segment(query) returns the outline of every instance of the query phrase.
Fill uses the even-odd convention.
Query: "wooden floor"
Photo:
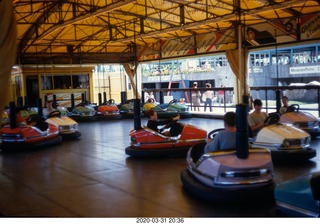
[[[82,136],[79,140],[66,141],[59,145],[44,149],[25,152],[7,153],[0,153],[0,213],[6,217],[160,217],[267,217],[274,216],[275,204],[260,204],[252,206],[235,206],[204,202],[194,197],[184,190],[180,178],[180,172],[186,168],[185,158],[141,159],[135,159],[125,155],[125,148],[130,144],[129,132],[134,126],[133,119],[124,120],[78,123]],[[318,156],[305,164],[292,166],[275,164],[275,182],[280,183],[301,175],[320,170],[320,140],[312,141],[312,146],[318,150]],[[223,127],[223,121],[218,119],[190,118],[182,120],[182,122],[196,125],[210,131],[214,129]],[[142,124],[146,123],[146,119],[142,119]]]

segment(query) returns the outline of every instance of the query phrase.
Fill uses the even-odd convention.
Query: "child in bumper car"
[[[163,120],[158,120],[158,117],[156,111],[152,109],[150,109],[146,114],[149,120],[148,119],[147,127],[152,130],[165,135],[168,136],[176,136],[180,134],[181,132],[180,133],[181,128],[178,127],[182,125],[176,122],[177,121],[180,119],[180,115],[178,115],[172,118]],[[162,125],[164,125],[164,127],[160,128],[157,127]],[[170,128],[170,130],[169,131],[165,131],[163,130],[167,129]]]

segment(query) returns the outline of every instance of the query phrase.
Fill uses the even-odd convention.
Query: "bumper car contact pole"
[[[72,92],[71,97],[71,107],[73,110],[75,106],[75,102],[74,95]]]
[[[279,66],[278,59],[278,50],[277,37],[277,33],[275,29],[275,39],[276,55],[276,67],[277,87],[279,86],[279,68],[278,64]],[[279,111],[281,107],[281,93],[279,89],[277,89],[276,92],[276,110],[279,114]]]
[[[53,108],[55,108],[56,110],[57,106],[57,101],[56,96],[57,95],[53,94]]]
[[[42,102],[41,98],[38,98],[37,100],[38,114],[40,120],[43,116],[42,103]]]
[[[249,149],[248,136],[248,129],[247,112],[248,112],[246,104],[237,104],[236,107],[236,145],[237,157],[240,159],[246,159],[248,156],[249,152],[248,147]]]
[[[134,62],[133,69],[133,73],[135,77],[135,83],[136,81],[135,90],[136,92],[134,102],[134,129],[136,130],[140,130],[141,128],[141,124],[140,105],[140,100],[138,96],[138,87],[137,68],[138,64],[137,57],[137,49],[136,38],[135,34],[134,35],[134,42],[131,44],[133,45],[134,57],[133,64]],[[134,33],[135,33],[135,22],[134,24]]]
[[[16,111],[15,104],[14,102],[10,102],[9,104],[10,116],[10,128],[13,129],[17,127],[16,116]]]

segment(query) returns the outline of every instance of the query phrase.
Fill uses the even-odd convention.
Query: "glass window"
[[[72,77],[72,81],[73,87],[74,89],[81,88],[89,88],[89,79],[88,75],[73,75]]]
[[[41,80],[41,86],[42,90],[51,90],[53,89],[52,80],[52,76],[42,75]]]
[[[90,75],[87,74],[83,75],[42,75],[41,78],[41,85],[42,90],[46,90],[71,89],[82,89],[89,88],[89,76]]]
[[[69,75],[58,75],[60,76],[56,76],[52,77],[54,78],[54,89],[70,89],[72,88],[71,83],[71,76]]]

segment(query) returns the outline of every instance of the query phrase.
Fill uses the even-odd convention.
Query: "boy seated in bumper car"
[[[158,120],[158,117],[156,111],[152,109],[148,110],[150,111],[147,111],[146,115],[148,118],[147,126],[148,128],[153,130],[154,131],[162,134],[168,136],[178,136],[182,131],[182,125],[179,123],[175,121],[178,121],[180,119],[180,115],[178,115],[172,118],[163,120]],[[161,128],[158,128],[158,126],[162,126],[160,125],[165,125]],[[166,131],[166,129],[171,129],[168,131]]]
[[[216,135],[215,135],[214,139],[208,139],[204,151],[206,153],[220,150],[231,149],[236,147],[236,116],[235,112],[227,112],[224,116],[223,121],[224,119],[224,124],[225,130],[221,131]]]

